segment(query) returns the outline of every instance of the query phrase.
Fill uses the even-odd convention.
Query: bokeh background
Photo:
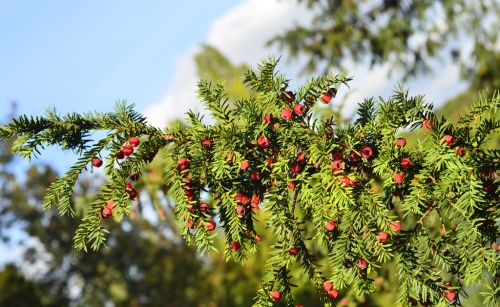
[[[297,85],[314,74],[344,69],[355,79],[337,97],[333,107],[318,107],[321,114],[334,116],[340,121],[349,121],[363,97],[388,97],[398,84],[434,103],[438,113],[454,119],[481,93],[487,95],[500,88],[499,3],[493,0],[394,1],[302,0],[132,1],[28,1],[0,0],[0,123],[18,114],[43,115],[45,108],[55,108],[59,113],[96,111],[111,112],[116,100],[125,99],[146,115],[151,124],[162,127],[182,124],[183,114],[189,109],[201,108],[196,98],[196,84],[198,79],[225,80],[231,101],[248,95],[240,79],[241,73],[268,56],[281,57],[279,68]],[[12,156],[8,150],[9,142],[1,142],[0,147],[0,306],[250,306],[259,282],[266,255],[266,244],[243,265],[224,261],[220,253],[202,257],[180,239],[171,210],[175,206],[161,190],[161,158],[155,160],[143,180],[141,197],[132,216],[120,224],[109,222],[109,248],[86,254],[72,250],[72,235],[79,222],[40,208],[45,188],[60,174],[65,173],[77,157],[52,147],[38,160],[24,161]],[[393,306],[395,283],[390,266],[377,281],[378,294],[362,299],[345,295],[339,305]],[[77,208],[90,200],[103,177],[98,172],[84,176],[76,190],[74,202]],[[304,280],[296,294],[305,306],[321,306]],[[463,301],[465,305],[478,306],[477,289],[473,287]],[[497,137],[489,143],[497,148],[500,143]],[[262,228],[264,241],[270,240]]]

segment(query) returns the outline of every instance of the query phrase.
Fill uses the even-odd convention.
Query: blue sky
[[[97,110],[102,111],[110,110],[115,100],[125,98],[141,107],[161,98],[175,68],[175,62],[193,45],[203,42],[210,23],[238,1],[233,0],[211,1],[183,1],[27,1],[0,0],[0,9],[0,102],[3,106],[13,99],[19,103],[21,113],[40,114],[48,106],[56,106],[60,112]]]

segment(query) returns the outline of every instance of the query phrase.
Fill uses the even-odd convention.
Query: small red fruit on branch
[[[371,147],[364,145],[366,146],[362,146],[360,149],[361,156],[366,159],[368,159],[373,155],[373,151]]]
[[[445,290],[443,294],[446,299],[447,300],[451,302],[455,301],[457,294],[457,292],[453,290]]]
[[[289,254],[292,256],[296,256],[298,254],[299,250],[299,248],[295,246],[293,246],[289,248]]]
[[[245,160],[241,162],[240,167],[241,170],[246,170],[249,166],[250,168],[250,162],[246,160]]]
[[[449,146],[453,146],[455,143],[455,137],[451,135],[447,135],[443,136],[443,139],[442,139],[445,144]]]
[[[236,210],[237,216],[241,218],[242,217],[243,217],[246,212],[246,210],[244,206],[238,205],[240,206],[237,206],[235,210]]]
[[[124,154],[122,150],[121,150],[117,152],[115,156],[118,160],[119,160],[123,159],[125,155]]]
[[[299,116],[303,115],[304,111],[305,113],[305,109],[304,105],[300,104],[296,104],[294,107],[294,113]]]
[[[422,130],[423,128],[424,132],[429,133],[432,126],[434,126],[434,121],[430,119],[427,119],[422,122]]]
[[[363,270],[367,268],[368,266],[368,262],[364,259],[359,259],[358,264],[357,263],[358,268],[362,269]]]
[[[380,231],[382,232],[379,232],[377,236],[379,240],[381,243],[385,243],[386,239],[387,241],[388,235],[386,232]]]
[[[283,95],[283,99],[288,103],[292,103],[295,99],[295,94],[291,91],[285,91]]]
[[[263,123],[266,124],[266,125],[271,123],[272,121],[272,114],[268,114],[264,115],[264,116],[262,120]]]
[[[103,163],[102,159],[101,159],[97,157],[95,157],[92,161],[92,165],[97,168],[101,167]]]
[[[395,221],[390,224],[390,227],[394,232],[399,233],[401,231],[402,227],[402,223],[399,221]]]
[[[205,138],[200,142],[202,147],[206,149],[210,149],[213,145],[213,141],[209,138]]]
[[[267,148],[270,144],[270,142],[268,138],[264,136],[259,136],[257,142],[258,146],[262,148]]]
[[[466,149],[463,147],[456,147],[455,151],[456,155],[460,157],[464,157],[466,154]]]
[[[395,183],[398,184],[402,184],[404,180],[404,173],[400,172],[397,172],[393,174],[393,178]]]
[[[200,209],[199,207],[200,212],[204,213],[208,213],[209,211],[209,205],[206,203],[205,202],[201,202],[200,205]]]
[[[138,137],[134,136],[135,137],[131,137],[128,142],[131,146],[136,147],[140,144],[140,139]]]
[[[211,231],[215,230],[216,226],[216,225],[215,221],[211,220],[209,221],[205,224],[205,229],[210,232]]]
[[[396,147],[399,148],[404,147],[406,144],[406,139],[402,138],[398,138],[395,142]]]
[[[275,290],[271,292],[271,296],[274,302],[277,303],[281,300],[281,293],[279,291]]]
[[[405,169],[409,168],[410,167],[412,163],[410,159],[411,158],[406,157],[404,158],[400,161],[400,163],[401,167]]]
[[[121,152],[122,150],[123,155],[128,157],[129,156],[134,152],[134,148],[133,147],[129,145],[125,145],[122,149]]]
[[[189,160],[185,158],[180,158],[178,162],[178,169],[179,171],[183,171],[189,168],[190,164],[190,162]]]
[[[331,221],[326,222],[324,226],[326,230],[331,232],[332,231],[336,228],[336,224],[333,220],[329,220]]]
[[[292,110],[288,108],[286,108],[282,110],[281,114],[281,118],[287,121],[291,119],[292,117]]]
[[[234,251],[238,251],[240,248],[240,243],[237,241],[232,241],[230,244],[230,248]]]

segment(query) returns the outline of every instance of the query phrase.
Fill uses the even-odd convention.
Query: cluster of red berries
[[[373,157],[374,152],[371,146],[367,145],[364,145],[360,147],[359,151],[351,150],[348,155],[347,162],[344,156],[344,151],[338,151],[332,154],[332,161],[331,168],[340,181],[342,187],[355,187],[359,182],[359,180],[350,177],[346,175],[346,172],[349,167],[353,167],[357,165],[362,158],[369,160]],[[348,148],[348,145],[344,146]]]
[[[338,297],[339,293],[339,291],[335,289],[333,285],[330,281],[326,281],[323,285],[323,289],[327,292],[327,295],[330,299],[334,299]]]
[[[114,207],[115,207],[115,202],[112,200],[110,200],[105,203],[105,207],[102,209],[101,214],[102,218],[107,219],[112,216]]]
[[[393,175],[393,179],[396,184],[401,185],[404,181],[405,175],[405,171],[400,171],[402,172],[395,172]],[[412,160],[408,157],[404,157],[400,160],[399,164],[404,170],[409,169],[412,164]],[[396,147],[398,150],[403,148],[406,144],[406,139],[402,138],[397,138],[394,143]]]
[[[336,97],[337,91],[337,89],[332,87],[328,90],[323,92],[320,97],[324,104],[328,104],[332,99]]]
[[[191,214],[200,213],[203,215],[209,215],[210,209],[208,203],[201,201],[198,203],[196,200],[195,192],[193,189],[194,185],[194,181],[189,176],[189,171],[190,163],[189,159],[185,158],[178,159],[177,167],[180,174],[182,178],[183,184],[183,192],[186,197],[188,201],[187,209]],[[205,222],[205,229],[210,232],[216,230],[216,223],[213,219],[209,219],[209,220]],[[194,229],[197,225],[195,221],[189,216],[186,223],[189,229]],[[208,139],[205,139],[200,142],[204,148],[209,148],[213,145],[212,141]]]
[[[140,139],[137,137],[132,137],[128,140],[128,144],[124,145],[121,150],[116,153],[116,158],[120,160],[131,155],[134,151],[134,148],[138,146],[140,143]]]
[[[130,199],[134,199],[136,198],[138,194],[136,190],[134,189],[134,185],[140,178],[140,174],[136,172],[131,174],[130,174],[125,184],[125,189],[128,194]]]

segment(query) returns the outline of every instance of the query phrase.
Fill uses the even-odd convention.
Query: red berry
[[[327,292],[332,290],[333,289],[333,285],[330,281],[326,281],[323,285],[324,290]]]
[[[244,205],[246,205],[250,202],[250,198],[247,196],[241,193],[237,193],[235,197],[235,200],[239,202]]]
[[[209,221],[205,224],[205,228],[207,231],[211,231],[215,230],[216,226],[216,225],[215,221],[211,220]]]
[[[259,136],[257,142],[258,146],[262,148],[267,148],[270,144],[270,142],[268,138],[264,136]]]
[[[398,184],[402,184],[404,179],[404,173],[397,172],[393,174],[393,178],[395,183]]]
[[[115,202],[112,200],[108,200],[106,203],[106,208],[113,209],[114,209],[115,205]]]
[[[327,231],[332,231],[336,228],[336,224],[333,220],[329,220],[331,221],[326,222],[324,226]]]
[[[284,100],[289,103],[292,103],[295,99],[295,94],[291,91],[286,91],[283,95]]]
[[[296,104],[294,107],[294,113],[299,116],[301,116],[305,111],[305,106],[301,104]]]
[[[95,157],[92,161],[92,165],[97,168],[101,167],[103,163],[102,159],[101,159],[97,157]]]
[[[179,171],[183,171],[189,168],[190,164],[190,162],[189,160],[185,158],[182,158],[178,160],[178,169]]]
[[[349,156],[349,160],[351,163],[355,163],[359,161],[361,157],[357,152],[353,151],[351,151]]]
[[[261,242],[262,241],[262,237],[259,235],[255,235],[255,238],[256,242]]]
[[[455,143],[455,137],[451,135],[444,135],[442,139],[445,144],[449,146],[453,146]]]
[[[288,189],[292,190],[295,189],[296,185],[295,181],[290,181],[287,186],[288,188]]]
[[[129,145],[125,145],[122,149],[122,151],[124,155],[125,156],[129,156],[134,152],[134,148],[133,147]]]
[[[296,304],[295,307],[305,307],[301,304]]]
[[[203,202],[201,202],[200,205],[200,212],[204,213],[208,213],[209,211],[209,205],[207,203]]]
[[[209,138],[205,138],[200,142],[202,147],[206,149],[208,149],[212,147],[213,145],[213,141]]]
[[[238,251],[240,248],[240,243],[237,241],[232,241],[230,244],[231,249],[234,251]]]
[[[140,140],[139,138],[134,136],[135,137],[131,137],[128,142],[131,146],[136,147],[140,144]]]
[[[105,207],[101,212],[101,216],[106,219],[112,216],[113,212],[114,211],[110,208],[109,207]]]
[[[257,170],[255,170],[255,172],[254,170],[250,176],[250,179],[253,181],[257,181],[261,180],[261,172]]]
[[[332,154],[332,160],[338,160],[342,161],[344,157],[343,154],[343,152],[341,151],[339,151]]]
[[[231,152],[226,152],[225,155],[226,160],[227,158],[226,162],[227,164],[232,165],[234,161],[234,154],[230,153]]]
[[[303,163],[307,162],[306,161],[306,157],[304,153],[300,152],[299,151],[297,158],[298,162]]]
[[[327,138],[331,138],[334,134],[334,131],[332,129],[328,128],[326,129],[325,130],[325,134]]]
[[[246,160],[245,160],[241,162],[240,167],[241,170],[246,170],[249,166],[250,168],[250,162]]]
[[[252,209],[253,212],[257,212],[259,210],[260,196],[259,194],[253,194],[251,201],[251,205]]]
[[[466,154],[466,149],[463,147],[456,147],[455,151],[456,155],[460,157],[464,157]]]
[[[119,159],[119,160],[124,158],[124,154],[122,150],[118,151],[116,154],[116,158]]]
[[[194,229],[196,226],[192,219],[190,218],[192,217],[189,217],[186,223],[187,227],[190,229]]]
[[[340,301],[340,305],[343,306],[347,306],[349,304],[349,300],[345,297]]]
[[[299,248],[295,246],[293,246],[289,248],[289,254],[292,256],[296,256],[298,254],[299,250]]]
[[[402,227],[402,223],[399,221],[395,221],[390,224],[390,227],[394,232],[399,233],[401,231]]]
[[[484,181],[483,184],[483,189],[486,193],[490,193],[494,192],[494,186],[492,182],[490,181]]]
[[[359,259],[357,266],[361,269],[363,270],[367,268],[368,267],[368,263],[367,261],[363,259]]]
[[[335,160],[334,162],[333,160],[331,167],[333,171],[338,171],[342,169],[343,169],[344,165],[343,161],[339,160]]]
[[[238,216],[239,217],[243,217],[244,213],[245,215],[246,210],[244,206],[239,205],[239,206],[236,207],[236,212]]]
[[[323,92],[320,97],[324,104],[328,104],[331,101],[332,97],[329,93],[325,92]]]
[[[272,114],[267,114],[263,117],[262,121],[265,125],[266,123],[266,125],[271,123],[272,119]]]
[[[447,300],[451,302],[455,301],[457,295],[456,291],[452,290],[445,290],[443,294],[446,299]]]
[[[406,145],[406,139],[402,138],[398,138],[395,142],[396,147],[399,148],[400,148]]]
[[[345,176],[341,177],[338,179],[342,182],[341,185],[343,187],[352,187],[355,181],[350,179],[349,177]]]
[[[371,147],[364,145],[366,146],[362,146],[360,149],[361,156],[366,159],[368,159],[373,155],[373,151]]]
[[[434,121],[430,119],[429,119],[422,121],[422,128],[426,133],[430,132],[430,128],[434,125]]]
[[[327,295],[330,299],[334,299],[339,295],[339,291],[334,289],[333,289],[329,291],[328,291]]]
[[[271,296],[275,303],[279,302],[281,299],[281,294],[280,292],[275,290],[271,292]]]
[[[385,243],[386,239],[387,241],[388,235],[386,232],[380,231],[382,232],[379,232],[377,236],[378,236],[378,238],[381,243]]]
[[[400,163],[401,167],[405,169],[410,167],[412,163],[410,159],[411,158],[406,157],[404,158],[400,161]]]
[[[290,168],[292,172],[293,173],[298,174],[302,171],[302,167],[301,165],[297,163],[293,163]]]
[[[129,196],[130,199],[134,199],[136,198],[138,194],[136,190],[134,189],[131,189],[127,190],[127,192]]]
[[[288,108],[284,108],[286,109],[283,109],[281,115],[282,119],[287,120],[287,121],[291,119],[292,117],[292,110]]]

